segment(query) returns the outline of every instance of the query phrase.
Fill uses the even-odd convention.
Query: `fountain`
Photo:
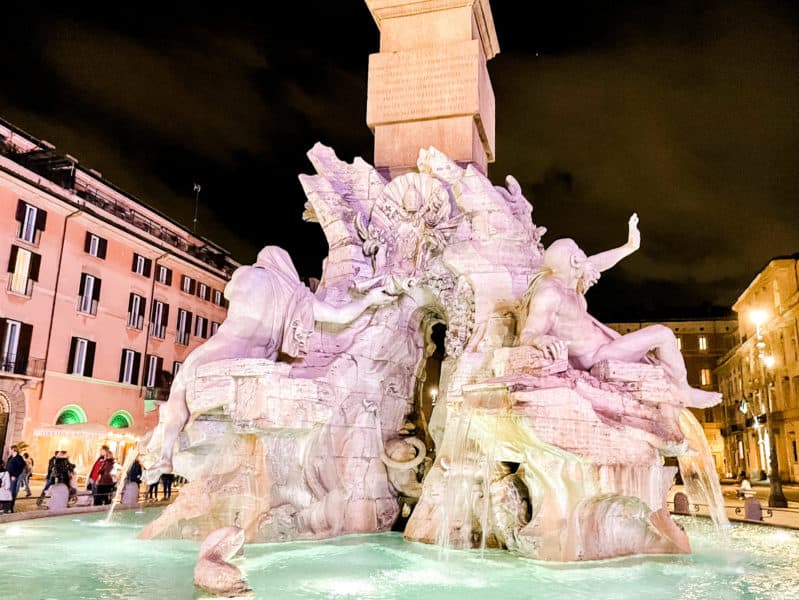
[[[512,571],[525,573],[521,581],[495,590],[504,597],[539,581],[551,598],[586,596],[598,583],[620,575],[672,591],[673,577],[650,579],[648,572],[691,569],[690,525],[674,522],[665,504],[677,468],[664,466],[664,457],[677,457],[693,477],[696,499],[713,507],[717,525],[726,525],[719,488],[703,440],[687,407],[707,407],[721,398],[688,387],[676,342],[668,329],[654,326],[621,337],[588,315],[583,293],[607,269],[639,247],[638,216],[629,219],[626,244],[588,258],[571,239],[542,244],[545,228],[533,224],[532,207],[511,175],[498,187],[483,173],[494,142],[485,80],[474,72],[480,93],[473,118],[449,120],[468,143],[447,153],[432,145],[415,150],[413,164],[397,168],[340,160],[331,148],[317,143],[307,154],[317,174],[299,176],[308,201],[303,218],[322,227],[330,248],[317,290],[303,286],[286,252],[267,245],[252,265],[237,269],[225,291],[231,310],[218,332],[185,360],[142,456],[146,480],[170,469],[190,481],[164,511],[145,511],[126,542],[143,554],[161,555],[146,566],[148,577],[169,562],[186,566],[201,556],[193,575],[198,587],[213,594],[273,593],[277,564],[293,553],[301,558],[301,570],[314,569],[308,557],[340,567],[352,560],[385,581],[390,591],[378,591],[375,581],[325,574],[325,584],[298,597],[402,597],[442,580],[442,597],[489,597],[485,591]],[[397,107],[370,105],[368,117],[383,144],[376,157],[391,156],[384,132],[425,132],[428,120],[403,123]],[[434,326],[446,327],[438,398],[431,414],[421,396]],[[472,40],[457,47],[482,67],[491,48],[490,11],[486,0],[463,3],[477,15],[481,46]],[[563,564],[645,555],[677,555],[669,559],[605,563],[593,570],[563,568]],[[381,568],[397,559],[412,561],[422,572]],[[381,76],[391,77],[393,55],[374,60]],[[446,570],[434,560],[439,548],[450,549]],[[457,152],[487,149],[473,161]],[[243,544],[246,557],[241,567],[234,564]],[[368,2],[375,13],[392,3]],[[569,580],[588,587],[576,593]],[[488,564],[477,566],[474,551]]]

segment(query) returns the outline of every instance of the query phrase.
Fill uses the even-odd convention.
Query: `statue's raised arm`
[[[609,269],[618,263],[622,259],[638,250],[640,246],[640,232],[638,228],[639,219],[637,213],[633,213],[628,221],[628,239],[626,243],[619,247],[590,256],[588,259],[599,272],[603,272]]]

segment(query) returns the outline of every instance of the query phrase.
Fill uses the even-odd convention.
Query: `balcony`
[[[0,356],[0,372],[11,373],[33,377],[43,377],[45,360],[40,358],[31,358],[26,355],[20,355],[13,353],[8,353]]]

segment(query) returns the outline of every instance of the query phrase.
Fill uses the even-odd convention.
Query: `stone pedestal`
[[[494,161],[495,135],[495,102],[486,64],[499,50],[488,0],[431,0],[423,2],[403,0],[365,0],[381,32],[380,53],[370,55],[368,80],[367,123],[375,135],[374,166],[388,172],[391,177],[415,168],[420,148],[434,146],[459,163],[473,163],[485,174],[489,162]]]
[[[138,504],[139,494],[139,484],[129,481],[124,484],[124,487],[122,492],[121,503],[124,506],[134,506]]]

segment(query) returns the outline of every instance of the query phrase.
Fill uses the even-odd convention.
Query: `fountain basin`
[[[580,563],[559,563],[530,560],[502,551],[445,551],[436,546],[405,541],[400,533],[350,535],[323,541],[258,544],[245,545],[244,557],[236,560],[257,598],[304,599],[364,599],[383,600],[422,597],[429,599],[488,600],[493,598],[580,599],[596,598],[598,589],[604,598],[686,598],[699,599],[788,597],[799,588],[799,575],[794,566],[799,560],[799,531],[735,522],[727,531],[718,531],[710,519],[699,517],[674,517],[688,532],[694,552],[690,555],[650,555]],[[0,561],[5,575],[0,579],[0,598],[11,600],[26,598],[70,600],[81,599],[148,599],[167,596],[178,599],[204,598],[191,583],[200,543],[186,540],[138,540],[138,534],[162,509],[119,510],[108,525],[102,512],[0,524]]]

